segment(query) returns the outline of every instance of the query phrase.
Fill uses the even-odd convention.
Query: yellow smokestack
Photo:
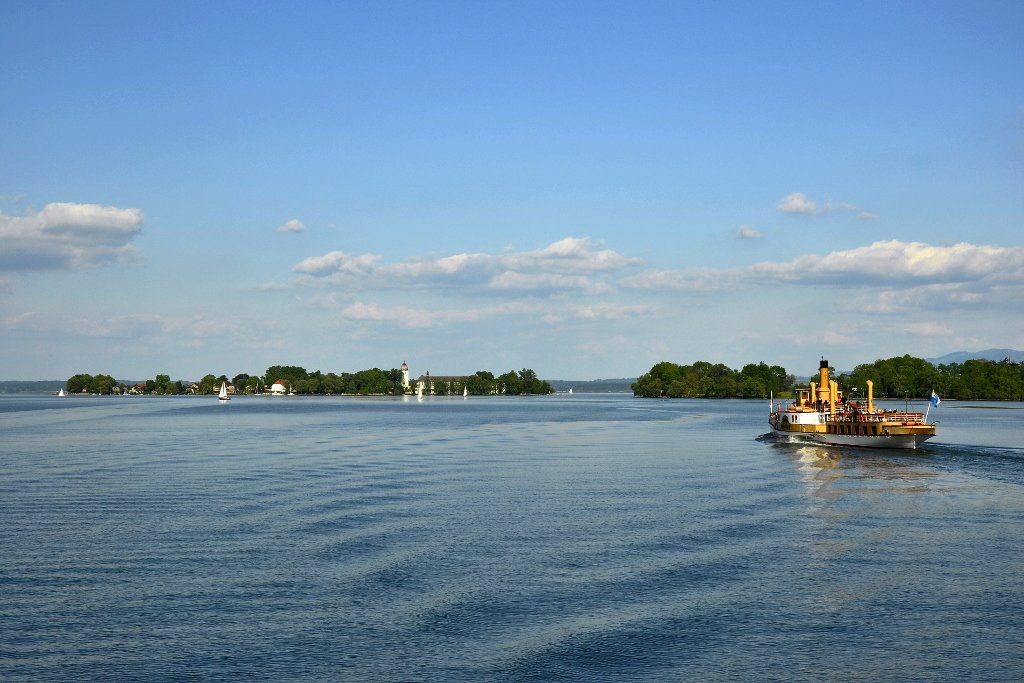
[[[817,388],[815,382],[810,382],[810,402],[812,407],[816,405],[817,401]]]
[[[873,383],[870,379],[866,381],[867,389],[867,409],[869,413],[873,411]]]

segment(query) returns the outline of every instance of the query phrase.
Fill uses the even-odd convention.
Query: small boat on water
[[[218,394],[218,399],[221,401],[226,401],[230,400],[227,390],[225,381],[224,383],[223,381]]]
[[[57,393],[56,395],[59,397],[64,397],[67,395],[66,394],[63,387],[61,387]]]
[[[773,433],[778,437],[790,441],[842,446],[903,449],[914,449],[937,434],[935,423],[927,424],[927,413],[879,409],[873,401],[873,382],[867,380],[867,403],[847,401],[834,380],[830,381],[828,361],[822,359],[819,372],[820,385],[811,382],[808,388],[798,390],[796,399],[786,406],[771,401],[769,420]],[[939,399],[933,394],[931,405],[938,405]]]

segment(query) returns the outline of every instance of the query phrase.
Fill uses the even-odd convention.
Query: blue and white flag
[[[933,390],[930,398],[930,402],[933,407],[938,407],[941,402],[940,398]]]

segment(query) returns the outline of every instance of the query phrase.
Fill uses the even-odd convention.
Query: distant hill
[[[928,361],[935,365],[957,363],[962,363],[967,360],[975,359],[996,361],[997,362],[1008,359],[1012,362],[1024,362],[1024,351],[1009,349],[988,349],[980,351],[972,352],[962,351],[949,353],[943,356],[936,358],[929,358]]]
[[[631,385],[635,382],[637,378],[618,378],[614,379],[604,379],[580,381],[570,380],[548,380],[549,384],[557,391],[562,392],[571,388],[576,393],[600,393],[619,392],[632,393]]]
[[[61,388],[66,386],[67,379],[61,379],[57,380],[0,380],[0,394],[48,394],[55,393]],[[116,380],[121,384],[133,385],[136,381]]]
[[[66,380],[48,380],[44,381],[0,381],[0,394],[44,394],[55,393],[61,388],[65,386]]]

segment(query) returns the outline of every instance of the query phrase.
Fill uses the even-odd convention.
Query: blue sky
[[[545,379],[635,377],[661,361],[781,364],[795,374],[811,374],[822,354],[840,369],[894,355],[937,356],[955,350],[1024,346],[1024,6],[1018,2],[784,3],[582,2],[189,3],[13,2],[0,10],[0,379],[62,379],[80,371],[124,379],[258,373],[276,363],[337,372],[409,364],[414,375],[534,368]]]

